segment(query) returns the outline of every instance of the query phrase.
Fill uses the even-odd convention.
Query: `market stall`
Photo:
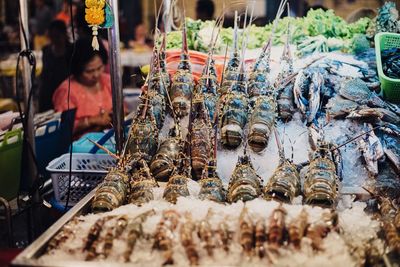
[[[57,184],[58,201],[64,204],[65,194],[77,199],[77,204],[14,260],[13,264],[21,266],[92,266],[96,265],[171,266],[260,266],[268,264],[275,266],[398,266],[400,259],[400,193],[400,107],[392,102],[399,101],[399,33],[388,33],[388,24],[393,32],[400,31],[399,17],[386,16],[394,13],[393,4],[385,4],[375,21],[365,18],[349,25],[332,11],[312,10],[303,18],[281,18],[286,6],[282,0],[275,22],[263,27],[252,26],[252,6],[245,10],[243,27],[239,25],[239,15],[235,14],[235,27],[222,29],[223,16],[208,22],[185,20],[180,31],[154,34],[156,42],[149,65],[150,70],[122,152],[115,154],[102,147],[107,153],[96,160],[79,155],[71,162],[53,162],[53,184]],[[370,47],[370,41],[375,41],[375,49]]]

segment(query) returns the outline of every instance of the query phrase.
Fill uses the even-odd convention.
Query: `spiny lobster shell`
[[[158,131],[153,113],[151,109],[146,112],[145,118],[142,118],[140,114],[136,117],[132,123],[129,138],[128,136],[127,151],[135,158],[141,158],[143,155],[147,162],[149,162],[157,150],[158,144]]]
[[[221,135],[221,139],[222,145],[228,148],[237,148],[241,144],[243,137],[243,130],[247,122],[248,110],[248,99],[245,94],[240,94],[231,92],[231,93],[226,94],[226,98],[222,104],[222,112],[220,121]]]
[[[128,184],[129,178],[127,174],[117,169],[112,169],[106,176],[96,191],[92,203],[92,211],[95,213],[110,211],[122,205],[128,193]]]
[[[295,166],[289,161],[285,160],[282,164],[280,164],[264,188],[264,198],[268,200],[275,199],[284,202],[291,203],[295,197],[299,194],[301,189],[300,178],[299,174]]]
[[[193,169],[196,179],[200,179],[204,168],[208,162],[212,152],[212,128],[203,100],[204,99],[200,96],[193,100],[192,107],[192,113],[193,117],[192,121],[190,125],[190,132],[191,136],[190,141],[191,149],[190,149],[192,169]]]
[[[158,185],[154,178],[151,174],[147,164],[145,161],[140,162],[141,166],[134,171],[131,177],[130,185],[130,189],[129,202],[130,203],[140,206],[154,199],[153,190],[154,187],[158,187]]]
[[[305,179],[304,185],[304,189],[305,203],[313,205],[332,207],[336,203],[338,192],[338,177],[336,173],[336,166],[333,161],[331,157],[326,156],[322,158],[321,152],[322,148],[318,148],[316,152],[316,156],[312,159],[307,173]],[[330,154],[330,150],[326,152]]]
[[[269,75],[264,71],[254,71],[250,73],[248,88],[248,92],[250,99],[263,95],[271,94],[273,90],[272,85],[267,75]]]
[[[235,52],[232,57],[227,63],[227,67],[224,72],[224,79],[222,83],[222,85],[219,89],[219,94],[222,95],[226,93],[227,93],[234,83],[238,80],[239,76],[239,67],[240,61],[238,52]]]
[[[189,196],[189,191],[187,185],[188,180],[189,178],[183,174],[179,174],[175,172],[170,178],[165,189],[163,194],[163,198],[167,200],[169,202],[175,204],[177,200],[177,198],[181,196],[184,197]]]
[[[291,120],[294,112],[295,110],[294,105],[293,84],[288,84],[288,85],[281,89],[279,91],[277,99],[278,108],[278,112],[279,116],[282,120],[287,121]]]
[[[201,180],[199,182],[201,187],[199,194],[199,199],[205,199],[217,202],[222,203],[226,202],[226,192],[223,186],[222,182],[217,173],[215,164],[211,163],[204,168]]]
[[[205,107],[210,118],[210,121],[213,121],[216,108],[217,108],[218,96],[217,97],[218,83],[217,78],[209,74],[208,79],[208,84],[206,84],[207,78],[207,76],[201,76],[198,83],[196,91],[198,94],[202,95]]]
[[[268,144],[269,139],[271,132],[276,120],[276,104],[271,96],[258,96],[254,108],[250,116],[249,123],[249,127],[248,142],[251,149],[256,152],[260,152],[266,148]]]
[[[190,70],[184,69],[178,69],[173,79],[172,85],[170,90],[170,94],[172,102],[172,105],[176,115],[181,118],[189,114],[190,106],[190,101],[194,87],[194,83],[192,74]]]
[[[165,97],[159,92],[148,89],[145,94],[144,92],[141,98],[149,98],[151,106],[152,106],[152,112],[158,129],[159,131],[162,127],[164,123],[165,119],[166,108],[166,104]]]
[[[157,181],[168,181],[168,179],[172,173],[175,166],[174,161],[178,159],[180,153],[183,149],[183,143],[180,137],[169,137],[161,143],[158,151],[155,156],[154,156],[150,165],[150,169],[152,173]]]
[[[262,190],[262,180],[257,174],[252,165],[248,156],[244,155],[243,157],[240,157],[231,177],[229,184],[228,191],[228,202],[237,202],[238,200],[247,201],[252,200],[256,198],[261,194]]]

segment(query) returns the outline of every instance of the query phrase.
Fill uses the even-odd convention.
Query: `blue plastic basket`
[[[116,165],[115,159],[108,155],[100,154],[76,153],[72,153],[71,170],[71,182],[69,179],[70,154],[66,153],[50,162],[46,169],[51,175],[52,182],[54,191],[55,201],[62,206],[66,204],[68,189],[70,189],[69,205],[72,206],[78,202],[101,182],[110,168]]]
[[[73,143],[72,152],[75,153],[89,153],[96,154],[94,153],[103,154],[107,153],[102,150],[103,149],[98,149],[98,147],[91,142],[90,143],[89,139],[103,146],[112,152],[115,153],[115,142],[113,132],[110,135],[110,131],[106,133],[99,132],[95,132],[86,134],[83,136],[78,140]]]

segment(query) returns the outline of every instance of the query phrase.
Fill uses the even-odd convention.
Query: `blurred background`
[[[119,6],[120,38],[121,38],[123,74],[123,88],[139,88],[143,83],[143,78],[140,71],[140,67],[146,64],[150,56],[150,52],[153,42],[152,37],[155,21],[157,7],[161,4],[162,0],[119,0]],[[57,27],[53,28],[53,36],[51,29],[51,23],[55,20],[62,20],[67,25],[67,39],[72,42],[71,21],[74,22],[76,39],[91,33],[84,20],[84,0],[73,0],[72,13],[74,18],[70,19],[69,0],[27,0],[29,5],[29,26],[31,47],[35,50],[37,58],[37,77],[42,74],[43,66],[42,61],[43,49],[52,42],[52,37],[57,39]],[[18,0],[0,0],[0,98],[13,98],[15,94],[15,69],[17,53],[20,49],[19,15]],[[377,8],[383,4],[384,0],[297,0],[291,1],[291,16],[304,16],[310,8],[333,9],[336,14],[350,21],[357,19],[359,15],[374,17]],[[233,15],[235,10],[244,11],[247,1],[243,0],[227,1],[204,0],[184,1],[186,17],[205,20],[217,17],[222,11],[226,12],[224,26],[228,27],[233,25]],[[272,20],[275,15],[279,4],[279,0],[255,0],[255,25],[264,25]],[[183,16],[183,1],[171,0],[171,5],[176,6],[175,15],[178,18]],[[101,31],[103,39],[107,39],[107,31]],[[38,79],[37,84],[39,88],[42,81]],[[400,7],[400,0],[395,3]],[[158,27],[163,28],[162,23]]]

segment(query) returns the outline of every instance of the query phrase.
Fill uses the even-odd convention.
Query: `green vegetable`
[[[354,36],[360,34],[365,34],[371,23],[370,18],[362,18],[354,23],[348,24],[345,20],[340,17],[335,15],[333,10],[324,11],[320,9],[317,10],[310,10],[305,17],[299,18],[287,17],[280,19],[277,24],[273,41],[273,45],[281,45],[285,43],[287,34],[288,22],[290,25],[291,43],[296,45],[303,50],[299,54],[306,54],[318,51],[331,51],[335,50],[352,51],[352,41]],[[210,41],[215,21],[206,21],[194,20],[187,18],[188,43],[189,49],[193,49],[198,51],[207,52],[210,45]],[[247,48],[252,49],[263,47],[270,35],[272,30],[272,23],[262,27],[250,25]],[[220,31],[216,45],[217,52],[224,53],[226,45],[231,46],[233,42],[233,28],[223,28]],[[167,38],[167,48],[181,48],[181,32],[169,32]],[[242,36],[239,36],[239,46],[241,45]],[[308,39],[311,37],[318,37],[314,38]]]

